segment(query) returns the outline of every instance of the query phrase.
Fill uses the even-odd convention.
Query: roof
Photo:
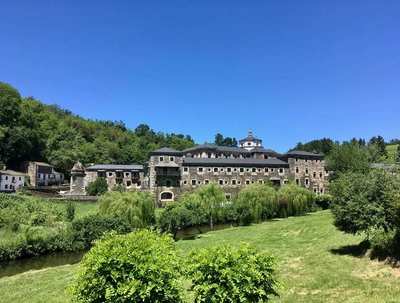
[[[223,158],[193,158],[183,157],[183,165],[224,165],[241,166],[239,165],[246,166],[250,166],[254,165],[259,166],[283,166],[287,167],[289,165],[288,163],[278,159],[259,159],[249,158],[245,159]]]
[[[183,153],[186,153],[194,151],[208,149],[208,150],[212,150],[220,152],[240,153],[248,153],[248,151],[242,148],[238,147],[219,146],[213,145],[203,144],[205,145],[197,145],[193,147],[183,150]]]
[[[172,149],[167,147],[165,147],[155,150],[152,151],[151,154],[156,154],[173,155],[182,155],[182,152],[177,150]]]
[[[301,151],[296,150],[288,152],[285,154],[281,156],[306,156],[319,157],[323,157],[323,156],[317,153],[308,152],[306,151]]]
[[[87,172],[89,169],[90,171],[97,170],[143,170],[143,165],[139,165],[135,164],[131,165],[115,164],[97,164],[99,165],[94,165],[87,168],[86,167]]]
[[[170,163],[160,163],[155,166],[157,167],[179,167],[179,165],[173,162],[168,162]]]
[[[263,153],[275,154],[277,155],[279,154],[275,151],[270,149],[265,149],[262,147],[257,147],[253,148],[250,152],[252,153],[256,152]]]
[[[19,176],[25,176],[26,174],[21,172],[17,172],[12,170],[0,170],[0,174],[4,175]]]
[[[239,140],[239,142],[245,142],[249,141],[254,142],[262,142],[262,140],[255,137],[251,137],[249,136],[243,139]]]
[[[53,166],[47,163],[41,162],[32,162],[36,165],[41,166],[46,166],[51,167]]]

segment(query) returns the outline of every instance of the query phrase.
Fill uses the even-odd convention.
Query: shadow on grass
[[[361,242],[357,245],[349,245],[343,246],[339,248],[333,249],[330,250],[331,253],[341,255],[350,255],[354,257],[363,257],[366,255],[368,250],[371,246],[369,241],[367,240]]]

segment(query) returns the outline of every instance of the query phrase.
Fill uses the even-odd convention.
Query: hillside
[[[129,164],[136,163],[140,164],[148,160],[150,151],[163,147],[168,147],[179,150],[194,146],[194,142],[190,135],[174,134],[166,134],[154,131],[147,124],[140,124],[133,130],[127,129],[123,121],[99,121],[87,120],[65,109],[60,108],[57,104],[48,105],[36,100],[32,97],[22,98],[17,90],[10,85],[0,82],[0,106],[2,110],[0,114],[0,164],[6,164],[8,168],[13,169],[21,162],[25,160],[40,161],[52,164],[56,170],[65,174],[67,179],[74,164],[79,160],[85,167],[91,163],[116,164]]]

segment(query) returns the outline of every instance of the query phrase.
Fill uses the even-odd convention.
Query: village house
[[[64,175],[55,171],[53,167],[49,164],[41,162],[25,161],[20,164],[19,169],[21,171],[28,175],[31,186],[42,186],[61,185],[64,179]]]
[[[4,168],[0,171],[0,192],[14,192],[20,188],[24,186],[25,175],[23,173],[10,170],[7,170],[6,167],[2,167]]]
[[[254,138],[250,130],[248,136],[239,141],[240,147],[230,147],[210,145],[200,145],[180,151],[168,148],[162,148],[151,152],[149,161],[141,165],[121,165],[103,164],[93,165],[85,169],[79,161],[71,171],[71,177],[70,194],[84,194],[88,184],[99,178],[107,179],[109,190],[119,183],[128,189],[133,188],[137,190],[149,190],[156,198],[158,204],[162,205],[179,199],[182,193],[193,190],[205,184],[216,182],[222,187],[228,199],[236,194],[238,190],[250,184],[270,182],[278,186],[285,184],[288,180],[292,180],[298,184],[311,190],[316,194],[323,194],[326,190],[327,178],[328,174],[325,170],[325,163],[323,155],[302,151],[292,151],[281,155],[270,149],[264,149],[261,139]]]

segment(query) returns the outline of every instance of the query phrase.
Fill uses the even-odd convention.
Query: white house
[[[13,192],[17,190],[19,188],[24,186],[24,180],[25,176],[23,173],[10,170],[3,169],[1,170],[0,171],[0,192]]]

